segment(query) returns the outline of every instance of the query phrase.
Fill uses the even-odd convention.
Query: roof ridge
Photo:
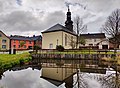
[[[74,35],[76,35],[76,34],[68,29],[64,26],[58,23],[53,26],[42,32],[43,33],[53,32],[58,31],[64,31]]]

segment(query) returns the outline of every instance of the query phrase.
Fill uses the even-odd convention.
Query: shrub
[[[24,63],[29,62],[33,59],[30,57],[24,59]]]
[[[0,69],[2,69],[2,62],[0,62]]]
[[[41,47],[37,45],[34,45],[33,48],[34,50],[38,50],[42,48]]]
[[[37,54],[38,50],[40,50],[41,48],[41,47],[37,45],[34,45],[33,47],[33,51],[34,49]]]
[[[56,48],[58,51],[64,51],[64,47],[61,45],[57,45]]]
[[[24,59],[20,59],[19,62],[20,60],[20,65],[23,65],[24,63]]]
[[[5,70],[6,70],[12,67],[12,64],[11,63],[7,63],[3,65]]]

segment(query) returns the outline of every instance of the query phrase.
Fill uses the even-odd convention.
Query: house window
[[[67,46],[67,34],[65,34],[65,46]]]
[[[89,44],[89,46],[93,46],[93,44]]]
[[[6,49],[6,45],[2,45],[2,48],[5,49]]]
[[[97,46],[97,44],[93,44],[96,46]]]
[[[2,43],[6,43],[8,41],[4,39],[3,38]]]
[[[26,45],[24,45],[24,48],[26,48]]]
[[[0,36],[1,37],[2,37],[1,33]]]
[[[13,45],[13,48],[16,48],[16,45]]]
[[[96,42],[96,39],[94,39],[94,42]]]
[[[17,41],[13,40],[15,44],[15,42]]]
[[[32,46],[28,46],[28,49],[32,49]]]
[[[20,45],[18,45],[18,48],[20,48]]]
[[[53,43],[49,44],[49,48],[52,49],[53,48],[53,44],[51,44]]]
[[[30,42],[29,40],[29,44],[32,44],[31,40]]]

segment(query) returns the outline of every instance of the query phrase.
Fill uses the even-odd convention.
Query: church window
[[[67,34],[65,34],[65,46],[67,46]]]
[[[49,44],[49,48],[52,49],[53,49],[53,44],[51,44],[53,43]]]

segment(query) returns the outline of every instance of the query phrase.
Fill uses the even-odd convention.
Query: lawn
[[[23,62],[27,62],[31,60],[30,54],[28,53],[24,53],[20,54],[0,54],[0,69],[7,69],[19,64],[20,64],[21,60]]]

